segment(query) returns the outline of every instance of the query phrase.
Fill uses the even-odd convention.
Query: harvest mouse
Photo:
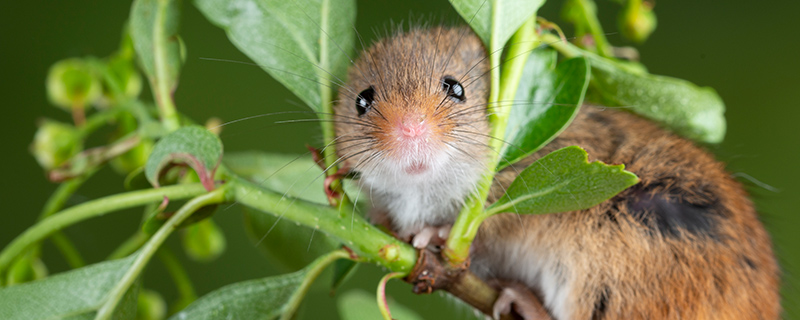
[[[626,169],[638,175],[642,182],[588,210],[545,215],[498,214],[483,223],[473,246],[471,270],[485,279],[519,284],[534,293],[546,310],[538,315],[524,310],[526,302],[514,300],[514,290],[504,290],[496,310],[506,312],[511,305],[528,319],[778,319],[780,312],[779,275],[770,240],[744,190],[711,155],[683,139],[636,115],[607,108],[585,106],[565,131],[542,150],[496,175],[489,201],[499,198],[518,172],[543,155],[563,147],[577,145],[587,150],[590,160],[626,165]],[[347,167],[360,174],[359,182],[375,207],[372,218],[386,224],[401,238],[411,238],[418,248],[445,238],[465,199],[475,189],[490,155],[487,110],[508,105],[487,106],[489,83],[487,54],[478,37],[466,28],[435,28],[413,30],[386,38],[364,51],[349,71],[349,83],[341,88],[335,109],[338,152]]]

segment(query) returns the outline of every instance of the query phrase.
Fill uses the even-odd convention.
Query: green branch
[[[496,108],[497,103],[514,99],[524,65],[530,53],[536,46],[537,35],[535,30],[536,22],[535,17],[531,17],[509,40],[508,59],[503,62],[501,76],[499,68],[493,68],[492,84],[489,103],[489,108],[495,107],[489,118],[492,129],[491,136],[495,138],[489,141],[490,150],[494,150],[490,157],[487,167],[490,171],[485,172],[482,179],[478,184],[478,192],[467,200],[451,230],[444,253],[451,265],[458,265],[464,263],[468,257],[470,246],[476,235],[480,224],[486,217],[483,213],[486,199],[493,181],[495,170],[500,159],[510,108]],[[493,66],[499,65],[500,53],[496,53],[491,56]],[[497,79],[495,82],[495,73],[497,73]]]
[[[212,191],[194,198],[189,201],[183,206],[171,217],[164,224],[150,239],[141,249],[130,267],[117,284],[109,293],[105,302],[99,310],[95,318],[97,320],[102,320],[109,319],[112,315],[118,303],[132,284],[138,277],[150,259],[160,247],[166,239],[177,227],[181,223],[193,213],[203,207],[211,204],[220,203],[226,200],[226,196],[227,186],[222,186]]]
[[[413,269],[417,259],[417,252],[409,245],[381,231],[345,206],[340,210],[328,206],[286,197],[278,193],[264,189],[241,178],[233,177],[228,184],[237,202],[260,211],[266,212],[318,230],[334,237],[369,261],[379,263],[392,271],[407,273]]]
[[[109,196],[81,204],[70,208],[53,215],[41,221],[18,236],[0,252],[0,276],[12,260],[26,249],[57,231],[81,221],[117,210],[143,205],[150,202],[162,201],[165,196],[174,200],[183,199],[199,195],[206,192],[205,188],[200,183],[196,184],[170,186],[157,189],[150,189],[125,193]]]

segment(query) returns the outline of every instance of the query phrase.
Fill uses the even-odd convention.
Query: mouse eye
[[[375,93],[374,89],[371,85],[368,89],[364,90],[356,97],[355,104],[359,117],[364,114],[371,108],[374,103],[374,97]]]
[[[450,76],[445,76],[442,81],[442,90],[446,92],[447,95],[455,100],[460,103],[465,101],[466,99],[465,95],[464,88],[461,83],[460,83],[454,78]]]

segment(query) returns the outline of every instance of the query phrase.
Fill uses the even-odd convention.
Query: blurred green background
[[[659,26],[646,44],[639,46],[642,61],[653,73],[679,77],[717,90],[727,105],[728,134],[724,143],[709,148],[722,160],[728,163],[730,171],[741,176],[750,176],[778,189],[774,192],[747,182],[773,240],[784,271],[784,305],[787,319],[800,319],[800,280],[800,217],[796,213],[799,204],[800,148],[798,88],[800,84],[800,46],[796,16],[800,9],[800,2],[784,1],[756,6],[750,1],[701,2],[688,0],[658,1],[656,6]],[[48,117],[69,122],[69,114],[48,105],[44,84],[49,66],[58,59],[91,55],[105,57],[117,48],[122,27],[131,4],[125,1],[17,1],[5,5],[0,14],[0,63],[3,77],[0,95],[8,112],[1,127],[5,156],[0,157],[6,175],[0,196],[4,209],[0,223],[0,246],[4,246],[33,223],[42,205],[56,185],[47,181],[28,150],[39,118]],[[274,111],[304,110],[300,102],[258,67],[200,59],[211,58],[250,61],[228,42],[223,32],[207,22],[190,3],[185,3],[181,31],[188,53],[176,98],[178,109],[200,123],[215,115],[226,121]],[[205,264],[183,259],[200,295],[229,283],[286,271],[264,257],[249,241],[242,226],[242,211],[235,207],[213,217],[227,235],[228,249],[219,259]],[[227,151],[252,149],[289,153],[305,152],[304,144],[320,145],[320,137],[314,124],[274,124],[275,118],[263,117],[225,127],[221,136]],[[393,21],[423,20],[455,22],[459,19],[446,1],[371,1],[358,1],[357,29],[369,42]],[[90,263],[100,261],[139,226],[140,209],[87,221],[66,230]],[[449,299],[412,296],[407,284],[392,282],[389,294],[403,304],[412,306],[430,319],[438,312],[457,310],[454,319],[472,318],[471,312]],[[110,169],[104,169],[71,199],[72,204],[123,191],[122,181]],[[302,319],[336,318],[335,299],[324,289],[312,293]],[[145,287],[159,290],[170,303],[177,295],[162,265],[155,259],[144,278]],[[606,0],[597,0],[604,27],[612,44],[627,44],[615,30],[619,5]],[[373,293],[382,270],[365,265],[340,292],[359,287]],[[52,273],[68,269],[58,253],[49,244],[45,246],[45,262]],[[550,1],[539,14],[558,23],[561,1]],[[178,253],[181,249],[176,236],[168,244]]]

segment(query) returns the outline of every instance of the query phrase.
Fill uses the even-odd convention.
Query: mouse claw
[[[411,242],[414,247],[418,249],[422,249],[426,247],[431,244],[438,246],[444,245],[452,227],[452,225],[444,225],[442,226],[429,226],[422,228],[422,230],[414,235]]]
[[[503,288],[498,298],[495,302],[492,309],[492,315],[493,319],[500,319],[501,315],[509,314],[514,311],[526,320],[548,320],[552,319],[542,305],[538,298],[531,293],[527,288],[520,284],[516,283]]]

